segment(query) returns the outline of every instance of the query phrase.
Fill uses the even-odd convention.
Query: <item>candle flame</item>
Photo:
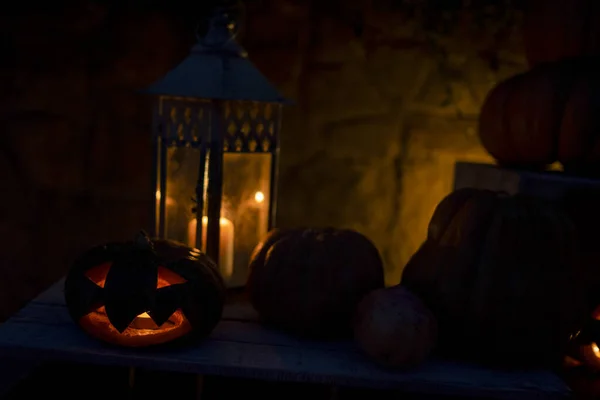
[[[175,202],[172,197],[170,197],[167,195],[165,203],[167,206],[171,206],[175,204]],[[160,201],[162,196],[160,191],[158,189],[155,194],[157,203],[157,205]]]
[[[232,222],[227,219],[223,217],[221,217],[219,223],[220,221],[220,226],[231,225],[232,225]],[[207,224],[208,222],[208,218],[207,216],[203,216],[202,219],[203,224]]]
[[[259,191],[257,191],[254,196],[254,198],[257,203],[261,203],[265,200],[265,196],[263,192]]]
[[[597,357],[600,357],[600,349],[597,345],[596,343],[592,343],[592,349],[594,353]]]

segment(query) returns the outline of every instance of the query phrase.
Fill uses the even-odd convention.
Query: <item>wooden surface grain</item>
[[[302,340],[261,326],[253,309],[246,303],[235,303],[227,305],[221,322],[208,339],[191,347],[179,349],[123,349],[105,345],[85,335],[71,320],[64,304],[61,280],[29,304],[0,327],[0,356],[28,357],[40,360],[62,360],[103,365],[119,365],[173,371],[278,381],[320,383],[343,386],[368,387],[383,389],[400,389],[408,392],[497,399],[561,399],[570,397],[570,390],[560,378],[548,371],[495,371],[461,363],[434,360],[419,368],[408,372],[391,371],[380,368],[364,358],[350,342],[322,342]]]

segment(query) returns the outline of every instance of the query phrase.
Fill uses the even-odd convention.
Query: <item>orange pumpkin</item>
[[[482,145],[497,161],[500,165],[539,169],[560,160],[567,171],[592,174],[600,169],[600,121],[598,114],[600,108],[600,59],[573,59],[539,66],[529,71],[510,78],[500,83],[490,91],[482,107],[479,119],[479,135]]]
[[[430,222],[427,240],[405,267],[401,284],[419,296],[432,309],[439,322],[439,348],[443,353],[497,365],[555,365],[561,362],[570,334],[580,327],[587,314],[582,287],[582,275],[579,269],[579,256],[574,229],[571,220],[550,205],[540,200],[521,196],[510,196],[486,190],[472,189],[460,189],[450,194],[438,205]]]
[[[164,240],[151,240],[142,232],[135,241],[123,243],[111,243],[90,249],[76,260],[65,281],[65,295],[66,305],[73,320],[86,332],[93,337],[112,344],[130,347],[143,347],[203,337],[209,334],[220,319],[225,299],[225,287],[216,265],[208,257],[196,250],[175,242]]]
[[[530,0],[526,11],[523,27],[523,36],[526,55],[530,65],[534,66],[539,64],[576,56],[600,55],[600,3],[596,0]]]
[[[357,232],[345,229],[326,228],[324,229],[307,229],[273,230],[256,248],[251,257],[248,280],[246,286],[250,300],[264,322],[302,336],[328,338],[352,336],[352,320],[356,307],[365,294],[384,286],[383,264],[378,251],[369,239]]]

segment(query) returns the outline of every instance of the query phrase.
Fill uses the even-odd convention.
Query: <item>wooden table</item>
[[[14,357],[32,357],[39,361],[52,360],[146,368],[212,375],[294,382],[324,383],[334,386],[362,387],[384,389],[398,389],[412,393],[498,399],[562,399],[571,397],[571,391],[560,378],[548,371],[500,372],[448,361],[432,361],[418,369],[404,373],[381,369],[364,358],[350,342],[326,343],[300,340],[263,327],[257,323],[255,311],[247,304],[233,304],[226,307],[222,321],[207,340],[191,348],[172,350],[139,350],[123,349],[106,346],[85,335],[70,319],[63,300],[63,281],[59,281],[0,327],[0,355]]]

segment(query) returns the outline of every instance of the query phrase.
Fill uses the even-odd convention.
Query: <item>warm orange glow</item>
[[[85,272],[86,277],[97,285],[102,288],[104,287],[107,275],[112,264],[112,262],[108,262],[92,268]],[[174,272],[162,266],[158,266],[158,275],[157,288],[160,288],[172,285],[186,282],[186,280]]]
[[[265,198],[265,196],[263,192],[259,191],[257,191],[254,196],[254,198],[257,203],[261,203],[264,202]]]
[[[592,342],[588,344],[584,344],[580,346],[580,355],[584,364],[589,367],[596,370],[600,369],[600,348],[597,343]],[[600,320],[600,307],[597,307],[591,314],[592,318],[596,320]]]
[[[132,323],[131,326],[137,330],[146,329],[157,329],[159,328],[156,323],[152,320],[150,315],[146,312],[144,312],[136,317]]]
[[[227,279],[233,274],[234,254],[234,226],[231,221],[221,216],[220,221],[219,258],[219,264],[220,270],[224,278]],[[192,219],[188,225],[188,246],[193,248],[196,247],[196,241],[197,219]],[[209,217],[205,216],[202,219],[202,243],[201,250],[205,252],[206,250],[206,242],[208,218]]]
[[[170,197],[168,195],[164,203],[168,206],[170,206],[175,204],[175,201]],[[157,203],[157,207],[158,205],[162,196],[160,191],[158,190],[157,189],[155,196],[156,196]]]
[[[141,347],[169,342],[190,332],[192,328],[180,309],[176,310],[165,323],[159,326],[152,320],[149,314],[145,312],[136,317],[127,329],[121,333],[110,323],[104,306],[99,306],[81,318],[79,322],[81,327],[91,335],[107,342],[130,347]],[[186,282],[185,278],[164,267],[158,266],[158,274],[157,289],[172,285]],[[98,286],[103,288],[112,263],[108,262],[86,271],[86,276]]]

